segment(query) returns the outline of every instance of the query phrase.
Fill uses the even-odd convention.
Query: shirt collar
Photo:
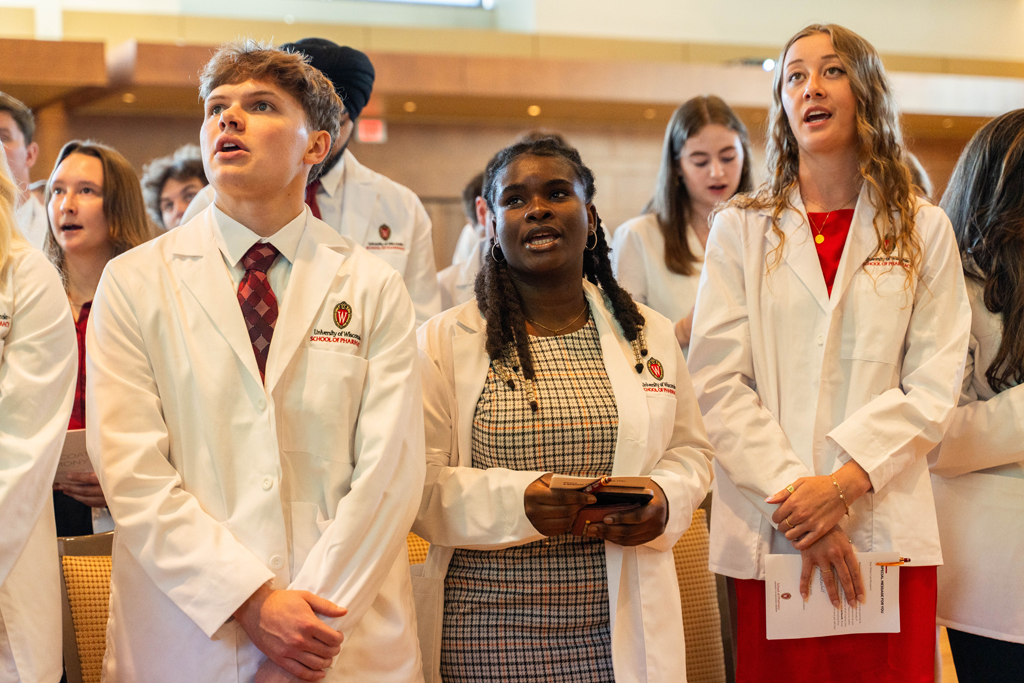
[[[305,229],[309,208],[305,207],[299,215],[268,238],[262,238],[242,224],[228,216],[214,204],[213,211],[216,240],[222,253],[230,264],[241,267],[240,263],[246,252],[257,242],[271,243],[290,263],[294,263],[300,240]]]
[[[340,191],[344,175],[345,159],[344,152],[342,152],[340,160],[329,172],[325,174],[319,179],[322,188],[331,199]]]

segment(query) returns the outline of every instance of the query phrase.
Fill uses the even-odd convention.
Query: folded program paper
[[[816,567],[813,571],[809,586],[809,599],[805,602],[800,593],[800,578],[803,558],[798,554],[774,554],[766,556],[766,594],[767,640],[791,639],[862,633],[898,633],[900,629],[899,594],[899,566],[878,566],[879,563],[894,563],[900,560],[899,552],[882,553],[858,553],[857,558],[864,583],[866,602],[853,607],[848,604],[844,596],[841,583],[836,579],[842,607],[836,609],[830,601],[821,573]]]

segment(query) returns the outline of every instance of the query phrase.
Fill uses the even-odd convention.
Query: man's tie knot
[[[257,242],[247,251],[242,260],[242,265],[246,271],[255,270],[266,274],[273,263],[279,252],[272,244]]]

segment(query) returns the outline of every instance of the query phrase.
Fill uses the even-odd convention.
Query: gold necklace
[[[584,309],[569,323],[561,328],[555,329],[549,328],[523,316],[529,322],[533,325],[546,331],[556,334],[570,327],[578,321],[581,316],[589,310],[589,307],[586,303]]]
[[[817,244],[821,244],[825,241],[825,237],[822,233],[827,222],[832,213],[836,211],[841,210],[857,198],[861,192],[859,187],[857,193],[839,207],[827,212],[825,218],[822,222],[820,228],[814,228],[813,223],[811,225],[815,232],[814,240]],[[812,202],[807,202],[823,208],[821,205],[811,201]],[[810,222],[809,216],[807,221]]]

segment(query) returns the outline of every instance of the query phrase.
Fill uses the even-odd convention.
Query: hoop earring
[[[497,263],[501,263],[506,260],[500,247],[496,241],[492,245],[491,252],[491,256],[493,260]],[[500,258],[498,257],[500,254]]]
[[[587,251],[593,251],[596,247],[598,239],[597,238],[596,231],[589,231],[585,247]],[[591,237],[593,237],[593,244],[591,244]]]

